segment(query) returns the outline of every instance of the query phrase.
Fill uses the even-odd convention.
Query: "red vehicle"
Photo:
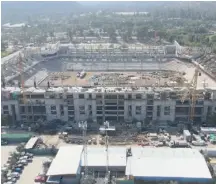
[[[48,178],[44,175],[40,175],[36,176],[37,177],[33,180],[36,182],[45,183],[47,179]]]

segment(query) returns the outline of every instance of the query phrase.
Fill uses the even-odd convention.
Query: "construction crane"
[[[197,91],[197,86],[198,76],[201,76],[201,72],[200,74],[198,67],[196,67],[195,72],[191,81],[187,86],[187,90],[183,95],[181,99],[181,102],[184,103],[184,102],[188,96],[191,97],[189,116],[189,121],[190,125],[192,125],[195,112],[195,108],[196,102],[198,96]]]

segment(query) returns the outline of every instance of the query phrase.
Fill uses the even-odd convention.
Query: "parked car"
[[[17,167],[12,171],[15,172],[22,173],[22,168]]]
[[[26,153],[26,154],[29,158],[33,158],[34,155],[31,153]]]
[[[36,182],[40,182],[41,183],[46,182],[47,178],[45,175],[40,175],[36,176],[37,177],[33,180]]]
[[[27,159],[22,159],[21,161],[20,159],[20,163],[24,165],[28,165],[28,163]]]
[[[14,178],[19,178],[20,177],[20,173],[16,172],[12,172],[14,173],[11,173],[11,177]]]
[[[4,184],[15,184],[15,182],[11,181],[9,181]]]
[[[22,168],[23,170],[24,166],[22,163],[18,163],[14,166],[17,168]]]

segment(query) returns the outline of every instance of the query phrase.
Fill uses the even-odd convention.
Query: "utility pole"
[[[87,122],[85,121],[81,121],[79,125],[82,130],[83,138],[83,146],[84,160],[84,175],[87,176],[88,176],[88,172],[87,161],[87,141],[86,136],[87,126]]]
[[[109,145],[107,132],[109,127],[109,122],[107,121],[105,121],[104,124],[106,136],[105,137],[106,154],[106,175],[104,180],[104,184],[108,184],[110,182],[110,178],[109,163],[109,149],[108,151]]]
[[[88,165],[87,158],[88,154],[87,153],[87,139],[86,135],[87,127],[87,121],[83,121],[79,123],[79,127],[82,129],[83,137],[83,146],[84,162],[84,173],[82,173],[81,184],[94,184],[95,182],[95,180],[93,176],[91,175],[89,175]]]

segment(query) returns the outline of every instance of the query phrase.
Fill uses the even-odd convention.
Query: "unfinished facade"
[[[163,90],[155,88],[139,88],[103,87],[91,88],[73,87],[41,89],[32,87],[25,90],[25,97],[26,101],[24,104],[22,92],[19,88],[10,87],[2,88],[2,115],[11,115],[14,121],[29,122],[36,122],[41,119],[44,120],[60,119],[71,122],[85,120],[91,120],[94,122],[101,123],[107,120],[113,122],[128,122],[149,120],[151,122],[184,122],[188,121],[190,109],[190,101],[189,97],[182,104],[181,99],[182,93],[181,89],[162,88]],[[195,110],[194,123],[204,122],[209,115],[216,111],[216,89],[209,89],[207,90],[200,90],[199,97],[196,103]]]

